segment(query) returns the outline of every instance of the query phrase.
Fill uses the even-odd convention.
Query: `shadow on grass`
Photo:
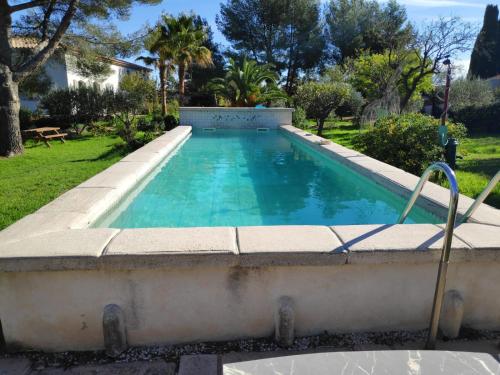
[[[73,160],[71,161],[72,163],[85,162],[91,162],[104,161],[113,159],[117,157],[123,157],[127,155],[130,151],[130,149],[125,145],[111,145],[109,150],[106,151],[98,156],[94,158],[90,158]]]
[[[459,162],[459,170],[461,171],[482,174],[486,175],[491,178],[497,173],[500,167],[500,158],[493,158],[489,159],[485,159],[465,160]]]
[[[326,126],[325,125],[325,130],[337,130],[335,129],[346,131],[354,131],[359,130],[359,126],[354,124],[347,125],[341,124],[330,124]]]

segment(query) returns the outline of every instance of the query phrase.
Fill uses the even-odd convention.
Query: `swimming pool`
[[[251,130],[218,130],[214,131],[195,130],[190,138],[140,186],[125,200],[99,221],[98,226],[118,228],[175,227],[253,226],[262,225],[338,225],[361,224],[394,224],[407,201],[342,164],[323,155],[310,147],[278,130],[261,131]],[[439,218],[416,205],[406,223],[436,223],[443,221]]]

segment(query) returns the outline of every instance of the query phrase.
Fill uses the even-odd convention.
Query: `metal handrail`
[[[440,261],[438,271],[435,291],[428,336],[426,344],[426,349],[434,349],[437,335],[440,314],[443,301],[446,282],[446,276],[447,272],[456,217],[459,194],[458,184],[454,172],[446,163],[439,162],[431,165],[425,170],[414,191],[405,209],[397,222],[401,224],[404,222],[429,178],[434,171],[441,170],[446,176],[450,185],[450,196],[449,207],[444,237],[443,247]]]
[[[459,222],[459,225],[467,221],[474,213],[477,209],[484,201],[495,187],[500,180],[500,169],[488,184],[486,187],[473,203],[462,217]]]

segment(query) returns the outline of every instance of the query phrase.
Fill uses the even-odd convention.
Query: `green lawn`
[[[0,230],[19,219],[35,211],[58,196],[118,161],[128,152],[119,137],[111,136],[90,136],[68,141],[64,145],[57,141],[51,142],[52,147],[48,148],[43,144],[35,144],[30,141],[26,145],[26,149],[23,155],[8,159],[0,158]]]
[[[461,193],[474,198],[478,196],[490,180],[500,168],[500,136],[474,136],[463,141],[459,148],[458,153],[464,158],[457,161],[458,167],[456,173]],[[352,141],[355,135],[359,133],[359,128],[348,121],[328,121],[325,125],[323,136],[335,142],[353,149]],[[500,185],[497,186],[485,202],[497,208],[500,208]],[[310,120],[309,130],[314,132],[314,122]]]
[[[458,160],[457,177],[460,189],[463,194],[473,197],[477,197],[487,184],[500,168],[500,136],[474,136],[463,141],[459,148],[459,153],[464,159]],[[500,185],[497,185],[485,202],[495,207],[500,208]]]

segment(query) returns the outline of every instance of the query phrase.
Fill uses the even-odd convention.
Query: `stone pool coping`
[[[119,201],[191,134],[191,126],[179,126],[140,149],[46,205],[33,214],[27,216],[0,232],[0,272],[12,272],[101,269],[122,270],[147,268],[208,266],[231,266],[252,267],[344,264],[420,263],[435,262],[439,259],[443,233],[442,226],[429,224],[325,226],[293,226],[125,229],[89,228],[90,224]],[[282,131],[301,140],[328,156],[345,164],[394,192],[408,196],[418,181],[418,177],[359,153],[287,125],[281,127]],[[452,261],[500,261],[500,211],[483,204],[469,222],[456,228],[452,246]],[[447,190],[429,182],[423,192],[423,204],[442,210],[448,204],[449,194]],[[459,214],[464,212],[474,200],[460,195]]]

